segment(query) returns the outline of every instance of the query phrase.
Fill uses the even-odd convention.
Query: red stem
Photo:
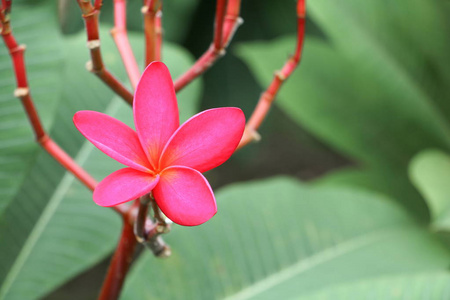
[[[100,49],[100,43],[98,27],[98,16],[100,11],[97,7],[92,5],[91,1],[81,0],[76,0],[82,12],[82,17],[84,18],[87,37],[87,45],[90,50],[91,60],[87,65],[88,70],[95,74],[117,94],[123,98],[127,102],[132,106],[133,100],[133,94],[127,90],[124,85],[111,74],[104,66]],[[96,4],[100,5],[101,1],[96,1]]]
[[[162,44],[161,37],[161,14],[162,16],[161,7],[161,0],[146,0],[142,10],[144,21],[145,45],[145,54],[146,52],[145,62],[146,66],[152,62],[161,59],[161,45]]]
[[[120,54],[129,78],[133,88],[136,88],[138,82],[140,78],[140,71],[131,47],[129,41],[127,33],[126,24],[126,0],[114,0],[114,28],[111,30],[111,34],[114,40]]]
[[[132,220],[130,223],[130,214],[133,213],[129,211],[127,215],[123,220],[123,224],[122,233],[109,267],[98,299],[101,300],[114,300],[118,299],[124,282],[132,261],[137,242],[133,229]]]
[[[253,140],[259,140],[259,135],[256,131],[266,117],[275,98],[275,97],[282,85],[289,77],[299,64],[301,57],[304,40],[305,16],[305,0],[298,0],[297,5],[297,42],[295,52],[286,62],[280,71],[277,71],[272,81],[267,89],[261,96],[255,109],[247,123],[245,131],[238,148],[239,149],[246,145]]]
[[[43,127],[40,119],[35,107],[29,90],[24,58],[25,46],[18,44],[10,28],[9,20],[5,18],[5,15],[1,11],[0,16],[2,27],[1,34],[5,44],[9,51],[12,61],[17,84],[17,88],[14,95],[20,99],[35,135],[37,142],[57,161],[68,171],[81,181],[85,186],[91,190],[95,188],[97,182],[62,149],[48,136]],[[124,210],[124,206],[113,208],[121,214]]]
[[[3,5],[0,9],[1,34],[6,46],[9,50],[17,83],[17,88],[14,95],[19,98],[22,103],[38,142],[53,158],[91,190],[95,189],[97,182],[62,149],[48,136],[43,127],[35,107],[29,91],[27,76],[24,59],[24,54],[25,46],[18,45],[12,33],[9,22],[9,18],[5,17],[5,10]],[[133,230],[133,224],[136,218],[136,206],[120,205],[112,208],[121,215],[123,219],[123,228],[121,237],[111,263],[103,286],[100,295],[100,299],[118,299],[126,275],[132,260],[133,255],[137,242]],[[170,253],[170,249],[162,242],[154,244],[165,246],[157,248],[166,249],[160,253]],[[89,32],[95,36],[95,30]],[[101,0],[95,2],[101,5]]]
[[[217,0],[215,19],[214,31],[213,44],[215,49],[222,49],[223,45],[222,34],[223,36],[223,29],[226,11],[228,0]]]
[[[162,59],[162,8],[161,8],[157,11],[156,15],[155,24],[156,37],[155,50],[155,60],[157,61],[161,61]]]
[[[202,74],[214,64],[217,59],[225,54],[225,47],[228,45],[232,38],[236,29],[242,22],[241,18],[239,17],[240,5],[241,0],[218,0],[216,8],[216,16],[214,36],[212,44],[204,54],[196,61],[192,67],[178,78],[174,81],[175,92],[180,90],[193,80]],[[226,4],[226,14],[224,8]]]

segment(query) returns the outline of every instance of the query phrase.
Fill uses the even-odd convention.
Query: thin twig
[[[286,62],[281,70],[276,72],[272,81],[268,88],[261,96],[255,109],[246,125],[246,129],[238,147],[238,150],[252,141],[259,140],[260,138],[257,130],[266,117],[275,98],[275,97],[282,85],[289,77],[299,64],[301,57],[304,40],[305,16],[305,0],[298,0],[297,5],[297,42],[295,52]]]
[[[132,93],[117,79],[107,70],[103,63],[100,47],[99,29],[98,22],[99,8],[93,6],[90,0],[76,0],[82,12],[82,16],[85,21],[85,25],[87,37],[87,45],[90,51],[91,59],[86,66],[88,70],[96,75],[117,94],[123,98],[128,103],[132,106],[133,98]]]
[[[155,220],[163,226],[167,227],[168,225],[166,222],[166,221],[161,214],[160,208],[158,206],[155,199],[152,194],[150,194],[150,198]]]
[[[147,216],[149,205],[151,201],[149,195],[147,194],[139,198],[139,205],[135,223],[134,224],[134,231],[136,238],[138,242],[143,243],[146,239],[146,235],[145,228]]]
[[[155,60],[158,61],[162,61],[162,37],[163,33],[162,26],[162,4],[159,9],[156,13],[155,26],[156,35],[155,52]]]
[[[145,46],[145,64],[146,66],[152,62],[160,59],[161,57],[160,53],[161,49],[161,14],[162,16],[161,7],[162,4],[160,0],[146,0],[142,9],[144,20]]]
[[[137,242],[133,230],[133,225],[124,217],[122,232],[119,242],[110,264],[98,299],[101,300],[114,300],[118,299],[124,282],[132,261]]]
[[[219,50],[223,48],[223,47],[224,42],[222,38],[225,18],[227,5],[228,4],[228,0],[217,0],[216,9],[214,28],[214,33],[213,42],[214,48]]]
[[[129,78],[132,86],[135,89],[140,78],[140,71],[133,52],[128,39],[126,24],[126,0],[114,0],[114,27],[111,31],[112,36],[120,54]]]
[[[43,127],[42,123],[33,102],[28,84],[27,74],[25,65],[24,56],[25,46],[18,44],[13,34],[10,26],[9,19],[5,14],[4,10],[0,10],[1,34],[4,42],[9,51],[13,64],[13,68],[16,78],[17,87],[14,93],[15,96],[20,99],[35,135],[36,140],[40,145],[44,149],[62,166],[71,173],[90,190],[94,190],[97,183],[88,172],[87,172],[80,166],[55,142],[50,138]],[[123,205],[112,208],[120,214],[123,214],[125,208]]]
[[[177,92],[183,88],[193,80],[202,74],[214,64],[216,60],[225,54],[225,50],[232,38],[238,26],[242,23],[242,19],[239,17],[240,5],[241,0],[217,0],[215,26],[213,42],[208,49],[194,64],[191,68],[174,81],[175,90]],[[226,5],[226,14],[225,12],[224,5]]]

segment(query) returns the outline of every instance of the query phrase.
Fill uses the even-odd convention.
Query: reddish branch
[[[99,8],[101,5],[101,1],[96,1],[94,6],[92,5],[91,0],[76,0],[81,9],[83,17],[85,21],[85,25],[87,36],[87,45],[90,51],[91,59],[86,66],[88,70],[95,74],[118,95],[120,96],[131,105],[133,101],[133,96],[131,92],[127,90],[125,86],[106,69],[103,63],[100,49],[99,28],[98,24]]]
[[[25,46],[18,44],[11,30],[9,21],[9,17],[3,8],[0,13],[1,27],[1,34],[5,44],[9,51],[13,63],[13,67],[16,79],[17,87],[14,93],[15,96],[20,99],[35,135],[37,141],[53,158],[91,190],[93,190],[98,183],[80,166],[57,144],[51,139],[43,128],[42,123],[36,110],[29,89],[25,65],[24,56]],[[114,208],[121,214],[124,210],[124,206]]]
[[[162,240],[160,235],[168,230],[167,224],[160,220],[158,207],[154,208],[157,222],[153,223],[147,216],[148,202],[141,203],[137,200],[136,205],[130,206],[121,205],[113,208],[123,216],[123,225],[122,234],[112,260],[99,297],[102,300],[118,298],[133,257],[137,242],[132,225],[136,223],[139,240],[148,247],[158,256],[165,256],[170,253],[170,249]],[[17,83],[15,94],[21,100],[39,144],[66,169],[70,172],[92,191],[98,183],[49,137],[43,127],[33,103],[29,90],[23,54],[25,49],[23,45],[18,45],[11,31],[9,19],[10,0],[2,0],[2,6],[0,10],[1,28],[1,35],[11,55]],[[214,36],[211,46],[199,60],[184,74],[175,83],[175,89],[178,91],[204,72],[223,54],[241,20],[239,16],[240,0],[217,0]],[[244,146],[257,137],[256,131],[266,116],[274,99],[282,84],[292,73],[300,62],[304,36],[305,10],[305,0],[298,0],[297,5],[298,27],[297,46],[295,52],[275,76],[268,88],[262,95],[248,123],[239,148]],[[100,44],[98,28],[98,16],[103,0],[95,0],[94,5],[88,0],[77,0],[82,11],[85,22],[88,42],[91,58],[88,68],[100,78],[118,94],[132,105],[132,94],[104,67],[100,51]],[[144,15],[146,43],[146,65],[152,61],[161,59],[161,3],[157,0],[146,0],[143,10]],[[112,32],[115,41],[118,47],[133,86],[135,86],[139,78],[139,71],[126,35],[125,0],[115,0],[115,27]]]
[[[289,77],[299,64],[301,57],[304,39],[305,17],[306,10],[305,9],[305,0],[298,0],[297,5],[297,42],[294,54],[289,58],[280,71],[276,72],[272,81],[266,91],[261,96],[255,109],[247,123],[244,135],[238,147],[238,150],[253,140],[258,140],[259,136],[257,130],[265,118],[275,98],[275,97],[282,85]]]
[[[179,91],[189,83],[207,70],[217,59],[225,54],[225,50],[232,38],[237,28],[242,22],[242,20],[239,16],[241,0],[217,0],[216,11],[214,36],[213,41],[208,50],[196,61],[192,67],[178,78],[174,81],[175,90]]]
[[[140,78],[140,72],[136,60],[129,42],[127,33],[126,24],[126,0],[114,0],[114,27],[111,31],[111,34],[114,40],[120,54],[129,78],[131,83],[132,87],[135,88]]]
[[[124,282],[133,258],[134,252],[136,248],[137,242],[133,229],[132,211],[131,209],[126,215],[124,215],[122,232],[116,249],[110,264],[98,299],[101,300],[111,300],[118,299]]]
[[[161,60],[162,31],[161,24],[162,11],[161,8],[162,5],[161,0],[145,0],[142,9],[144,20],[145,46],[145,62],[146,66],[153,61],[157,61]]]

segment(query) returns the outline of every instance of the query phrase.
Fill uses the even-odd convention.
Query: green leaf
[[[384,68],[383,64],[373,65],[368,71],[369,66],[362,64],[357,65],[328,44],[318,40],[308,39],[306,43],[301,67],[283,87],[278,104],[295,120],[344,153],[372,165],[385,164],[405,165],[411,156],[426,145],[434,145],[438,147],[447,147],[450,140],[447,124],[442,122],[441,116],[427,100],[418,94],[409,98],[401,87],[391,80],[396,74],[381,74]],[[273,77],[273,70],[280,68],[295,44],[294,38],[285,38],[271,42],[253,42],[240,47],[239,54],[250,66],[262,85],[266,86]],[[380,73],[367,74],[367,71]],[[271,60],[263,59],[270,56]]]
[[[354,282],[354,283],[338,285],[327,288],[322,291],[308,295],[304,297],[294,297],[289,299],[308,300],[312,300],[319,299],[323,300],[356,299],[381,299],[385,300],[408,299],[446,299],[450,293],[450,286],[449,284],[450,276],[448,272],[432,272],[421,274],[404,274],[393,276],[387,276]]]
[[[276,103],[296,122],[343,154],[361,164],[360,168],[366,170],[385,170],[376,176],[391,183],[391,194],[423,219],[427,218],[425,204],[408,180],[407,167],[413,156],[426,148],[450,149],[450,129],[448,121],[450,116],[450,91],[447,84],[450,79],[450,56],[448,6],[439,1],[408,0],[403,6],[388,0],[373,1],[345,0],[317,0],[308,4],[308,15],[327,36],[327,41],[307,39],[301,64],[299,68],[282,88]],[[268,42],[247,43],[238,48],[238,53],[249,66],[262,86],[267,86],[273,77],[273,71],[279,69],[294,49],[295,37],[287,37]]]
[[[397,84],[391,84],[387,75],[373,76],[375,70],[365,71],[368,67],[361,63],[355,63],[324,42],[310,39],[306,41],[303,62],[300,67],[283,87],[277,103],[291,118],[342,153],[363,163],[363,168],[372,168],[392,170],[401,177],[393,180],[400,180],[403,184],[398,186],[398,190],[413,190],[412,186],[407,179],[407,167],[409,160],[419,151],[427,147],[448,148],[447,126],[443,126],[440,119],[429,102],[405,97]],[[263,85],[268,84],[273,76],[272,72],[280,67],[295,43],[294,38],[285,38],[272,42],[250,43],[240,47],[239,53],[251,67],[254,73]],[[402,197],[397,199],[403,202],[413,211],[425,219],[426,208],[421,198],[416,195],[410,198]],[[264,59],[271,56],[271,60]],[[390,177],[389,172],[385,176]]]
[[[412,161],[410,165],[410,176],[412,181],[423,196],[429,207],[432,219],[432,224],[435,229],[447,231],[450,230],[450,189],[449,185],[450,175],[450,157],[448,154],[435,150],[427,150],[418,154]]]
[[[13,12],[11,16],[14,35],[18,43],[26,45],[25,58],[29,84],[31,88],[31,94],[46,126],[50,125],[60,96],[61,88],[62,57],[61,52],[62,47],[61,38],[55,26],[52,15],[43,7],[30,9],[27,5],[13,5]],[[33,132],[19,99],[13,96],[16,85],[15,77],[12,66],[12,60],[4,43],[0,47],[0,178],[0,215],[16,193],[36,157],[38,146],[36,145]],[[49,39],[53,42],[49,43],[45,38]]]
[[[14,199],[6,208],[0,224],[0,299],[39,299],[66,281],[98,262],[111,252],[120,233],[120,219],[109,209],[96,206],[92,200],[92,194],[60,166],[44,151],[40,151],[36,162],[22,184]],[[85,70],[85,64],[88,59],[88,51],[85,46],[85,33],[64,40],[68,59],[63,79],[64,94],[51,131],[51,136],[98,180],[122,166],[91,146],[74,127],[72,121],[73,114],[77,111],[83,109],[102,111],[132,125],[132,113],[130,107],[111,93],[96,77]],[[163,54],[173,75],[177,76],[193,62],[191,58],[182,48],[166,43]],[[102,30],[102,51],[105,63],[111,71],[122,79],[125,75],[120,58],[106,31]],[[200,81],[186,88],[180,96],[182,118],[197,111],[200,88]],[[143,36],[137,35],[130,39],[134,47],[143,41]]]
[[[445,273],[450,258],[450,254],[433,235],[417,225],[395,202],[379,195],[352,189],[312,187],[288,178],[276,178],[253,183],[237,184],[226,188],[217,193],[218,213],[212,220],[199,227],[176,227],[164,238],[172,247],[173,255],[165,260],[160,260],[147,253],[139,258],[128,279],[121,299],[234,299],[288,299],[318,291],[326,287],[341,284],[348,284],[383,276],[397,276],[405,273],[440,272]]]

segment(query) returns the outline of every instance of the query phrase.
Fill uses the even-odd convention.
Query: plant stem
[[[111,31],[112,36],[120,54],[129,78],[132,86],[135,89],[140,78],[140,71],[131,47],[129,41],[127,33],[126,24],[126,0],[114,0],[114,27]]]
[[[144,242],[146,238],[145,227],[149,205],[151,200],[148,194],[147,194],[139,198],[139,206],[137,215],[136,220],[134,226],[134,232],[138,242],[142,243]]]
[[[114,300],[118,299],[132,261],[137,242],[133,229],[133,225],[127,217],[124,217],[123,222],[122,234],[121,234],[119,242],[109,267],[98,299],[101,300]]]
[[[276,95],[284,82],[286,81],[296,68],[300,62],[304,40],[305,18],[305,0],[297,0],[297,42],[295,52],[286,62],[280,71],[276,72],[272,81],[266,90],[261,96],[254,111],[246,125],[244,134],[237,149],[239,149],[246,145],[252,141],[261,139],[260,138],[257,130],[267,115],[274,100]]]
[[[32,98],[29,89],[24,57],[25,45],[18,45],[10,26],[9,19],[5,16],[4,11],[0,11],[1,30],[1,34],[4,42],[9,51],[13,64],[13,69],[15,74],[17,87],[14,93],[16,97],[20,99],[35,135],[36,140],[40,145],[44,149],[64,168],[71,173],[89,189],[93,190],[97,184],[90,174],[80,166],[55,142],[48,136],[43,127]],[[124,206],[118,206],[113,208],[121,215],[124,211]]]
[[[161,8],[157,11],[156,15],[155,26],[156,35],[155,54],[155,60],[158,61],[162,61],[162,42],[163,44],[162,37],[163,32],[162,27],[162,5]]]
[[[87,44],[90,51],[91,60],[86,66],[88,70],[96,75],[117,94],[123,98],[128,103],[132,106],[133,96],[131,92],[127,90],[125,86],[106,69],[103,63],[100,48],[100,43],[98,25],[98,16],[100,11],[94,6],[92,4],[90,0],[76,0],[82,12],[82,16],[85,21],[85,25],[87,37]]]
[[[161,7],[162,5],[160,0],[146,0],[144,6],[142,7],[142,11],[144,19],[145,46],[145,65],[147,65],[154,61],[159,61],[161,58],[161,51],[162,37],[161,20],[162,12]]]
[[[225,54],[225,48],[231,40],[238,26],[242,23],[242,19],[239,17],[240,5],[241,0],[217,0],[215,26],[213,42],[208,49],[194,64],[191,68],[174,81],[175,90],[177,92],[183,88],[193,80],[202,74],[214,64],[216,60]],[[225,5],[226,7],[226,13],[225,10]]]

